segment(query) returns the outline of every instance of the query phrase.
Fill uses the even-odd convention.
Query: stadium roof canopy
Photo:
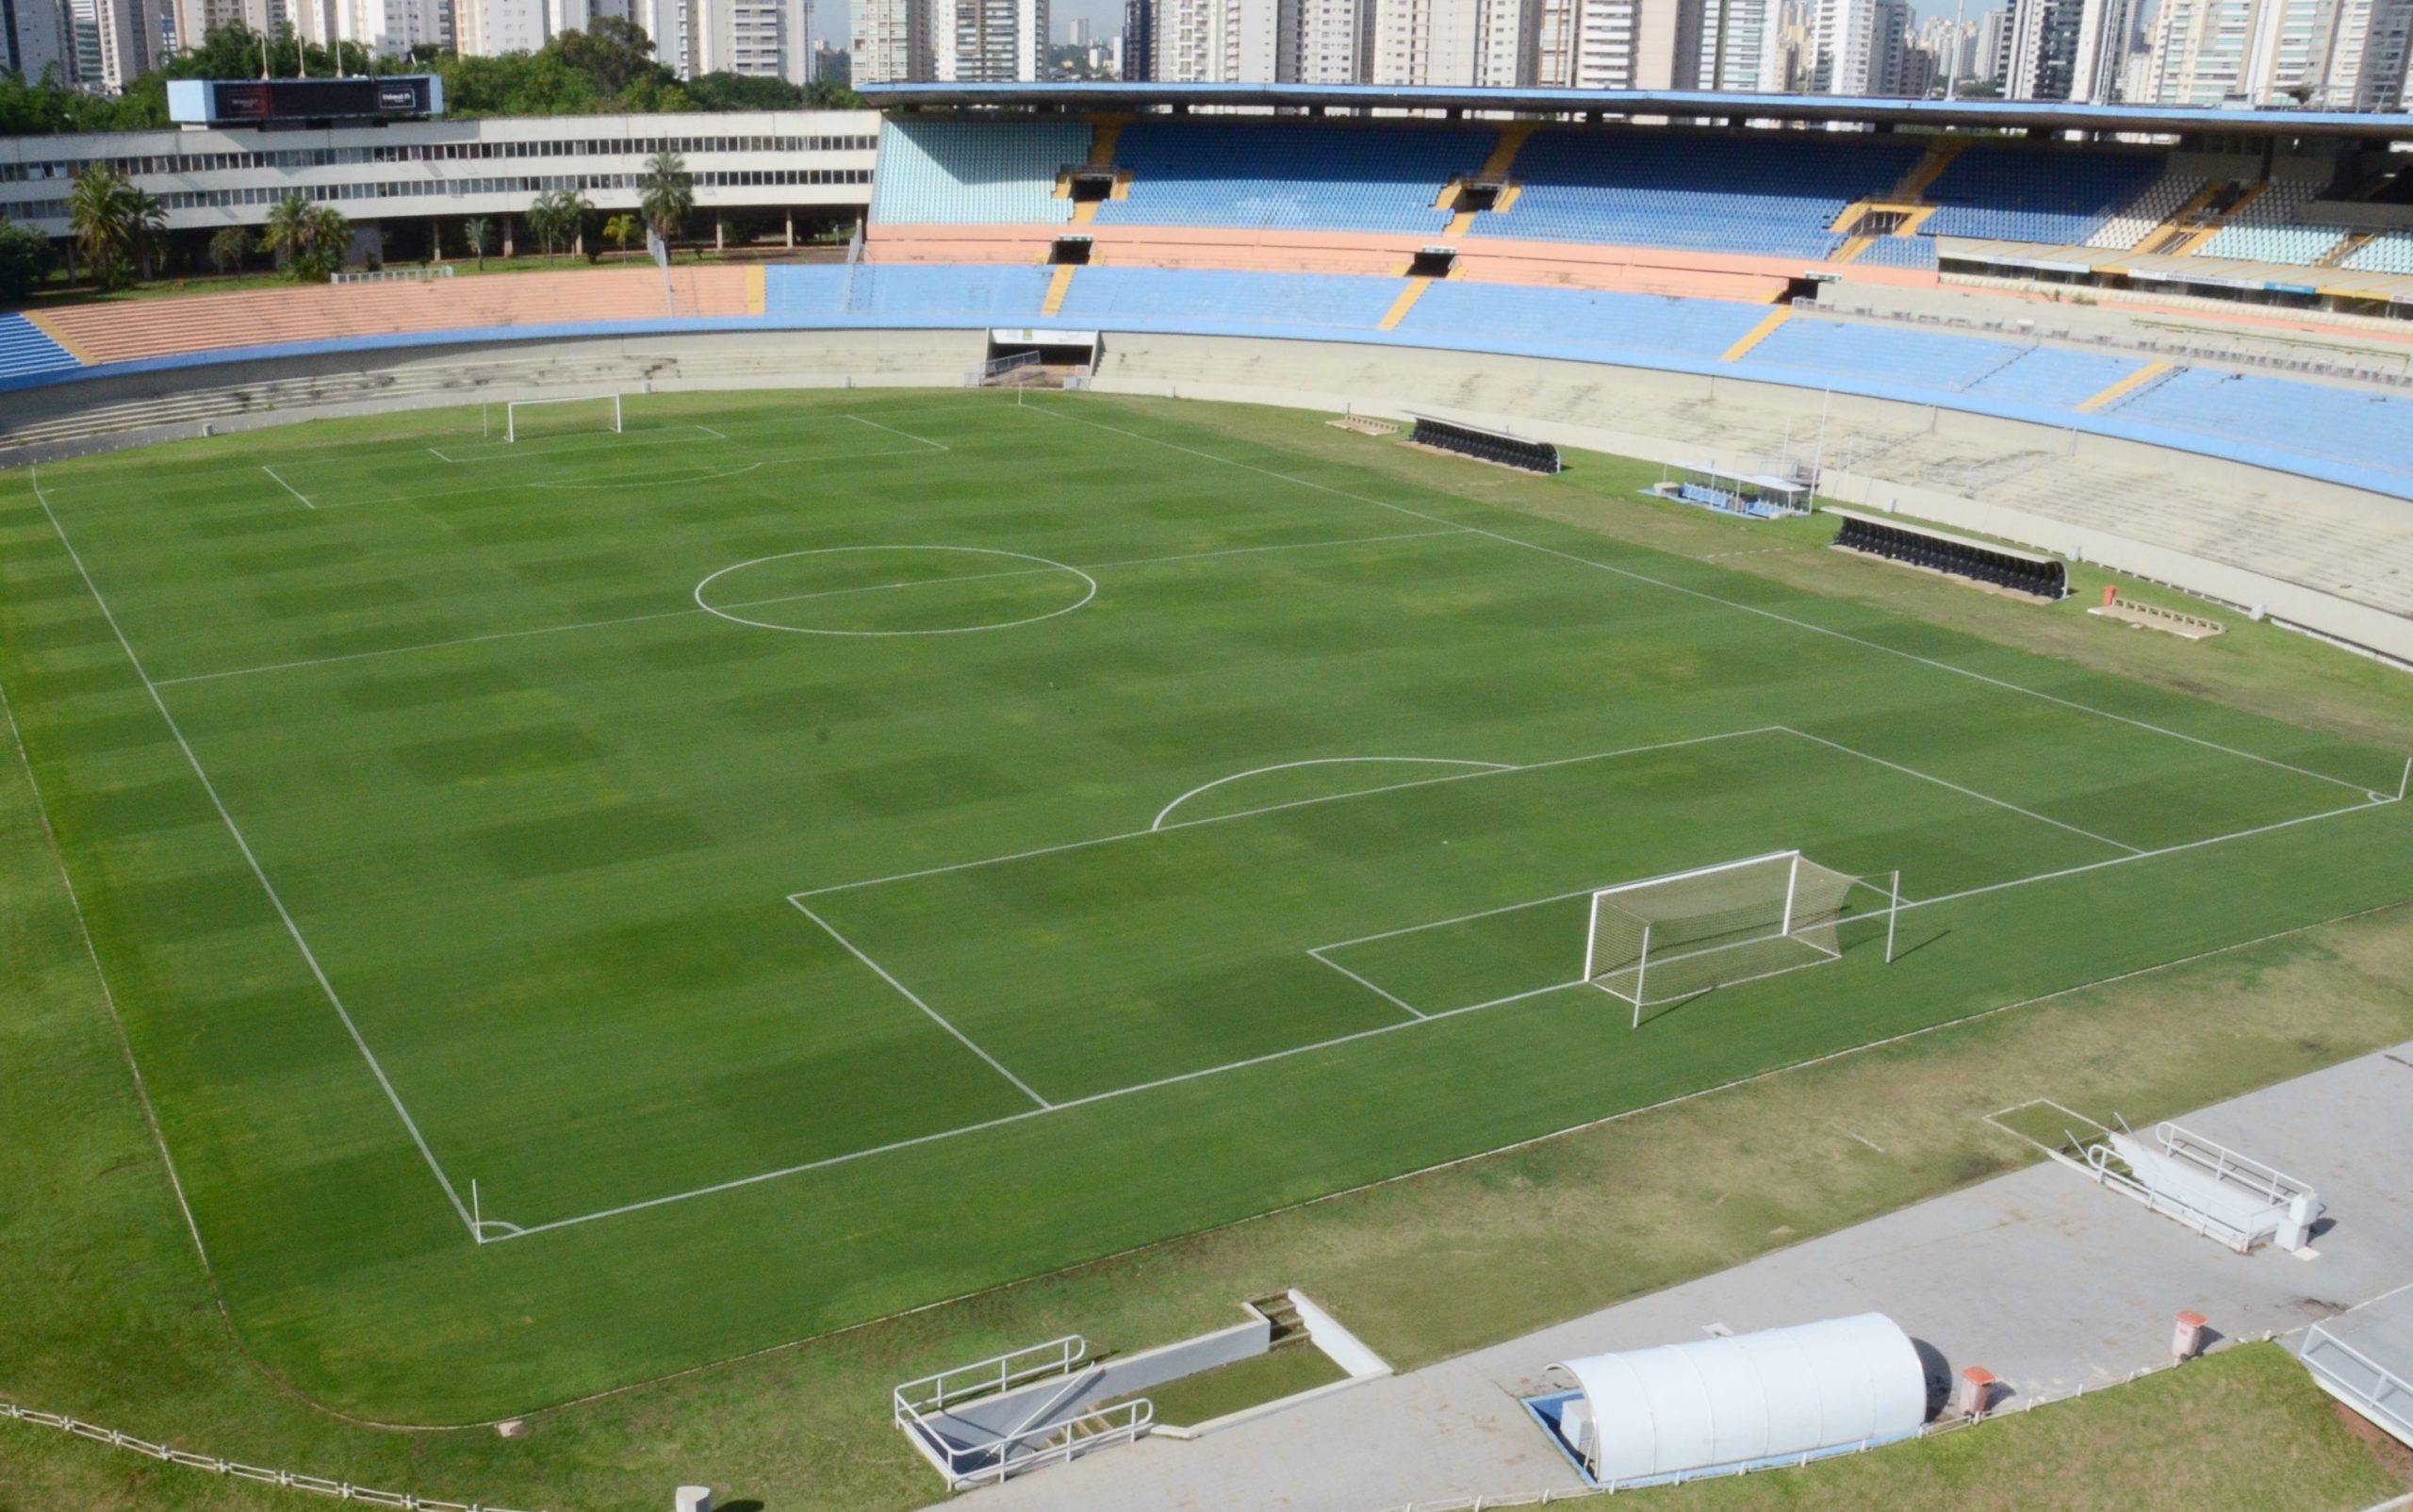
[[[860,91],[877,107],[986,107],[1028,109],[1141,110],[1165,107],[1312,109],[1331,108],[1699,118],[2041,132],[2084,131],[2175,136],[2217,133],[2283,138],[2326,137],[2413,143],[2413,115],[2306,110],[2239,110],[1998,100],[1920,100],[1688,91],[1536,89],[1435,89],[1371,85],[1177,84],[1112,81],[982,84],[900,83],[859,86]]]

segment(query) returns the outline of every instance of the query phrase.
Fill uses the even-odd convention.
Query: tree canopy
[[[600,17],[588,29],[563,32],[536,52],[457,58],[425,46],[407,58],[380,58],[346,42],[338,59],[320,47],[300,43],[288,26],[268,38],[240,24],[211,28],[197,46],[133,82],[115,99],[70,89],[54,70],[36,82],[0,71],[0,137],[166,128],[166,81],[172,78],[243,79],[260,75],[264,57],[271,75],[432,73],[443,78],[448,115],[457,117],[862,107],[862,98],[844,87],[821,81],[803,89],[778,79],[714,74],[683,83],[655,58],[653,43],[642,27],[620,18]]]

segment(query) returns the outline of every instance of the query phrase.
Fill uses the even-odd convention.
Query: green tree
[[[12,300],[21,299],[37,284],[46,277],[57,260],[49,238],[29,227],[11,225],[0,217],[0,299]]]
[[[536,236],[549,262],[557,249],[567,249],[577,241],[594,208],[582,193],[572,189],[558,189],[542,192],[532,202],[524,217],[531,232]]]
[[[72,238],[96,285],[104,290],[123,289],[134,281],[137,258],[146,233],[142,222],[146,197],[124,176],[104,162],[96,162],[75,176],[67,201]],[[149,203],[148,213],[156,218],[158,214],[156,201]]]
[[[341,212],[330,205],[319,205],[298,191],[286,196],[272,207],[260,238],[261,250],[284,255],[287,273],[297,282],[326,282],[339,267],[351,240],[352,227]]]
[[[253,247],[253,238],[243,227],[230,226],[222,229],[213,235],[207,245],[207,258],[213,268],[222,275],[239,271]]]
[[[693,180],[680,154],[666,148],[649,157],[638,184],[640,210],[648,225],[667,245],[674,240],[686,218],[695,212]]]
[[[688,107],[699,111],[788,110],[805,108],[809,98],[806,90],[777,77],[719,72],[699,75],[684,83]]]
[[[602,226],[602,236],[612,241],[624,255],[632,243],[641,240],[644,235],[644,223],[637,215],[622,213],[611,217]]]
[[[481,216],[463,222],[462,233],[464,242],[476,258],[478,270],[483,271],[485,258],[493,244],[493,229],[489,222]]]

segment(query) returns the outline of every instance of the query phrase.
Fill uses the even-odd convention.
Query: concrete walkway
[[[1581,1482],[1518,1406],[1556,1359],[1697,1339],[1713,1324],[1738,1332],[1870,1310],[1884,1311],[1932,1351],[1929,1366],[1954,1372],[1972,1363],[1991,1369],[2017,1398],[2059,1395],[2165,1362],[2175,1312],[2198,1310],[2224,1338],[2289,1331],[2413,1282],[2413,1043],[2181,1117],[2178,1123],[2317,1186],[2334,1223],[2315,1239],[2316,1259],[2268,1249],[2241,1257],[2049,1161],[1484,1351],[1353,1389],[1189,1443],[1156,1438],[971,1494],[979,1512],[1151,1512],[1155,1509],[1285,1509],[1289,1512],[1368,1512],[1415,1501],[1576,1488]]]

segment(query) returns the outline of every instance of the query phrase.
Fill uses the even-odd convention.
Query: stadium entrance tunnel
[[[1089,602],[1098,590],[1094,579],[1070,565],[1025,553],[966,546],[871,546],[809,550],[757,558],[726,567],[700,581],[694,593],[698,608],[732,623],[765,630],[836,636],[874,637],[958,633],[1009,629],[1067,615]]]

